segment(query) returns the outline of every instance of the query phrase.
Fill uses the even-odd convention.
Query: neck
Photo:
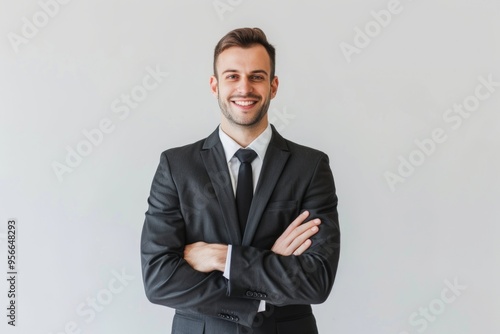
[[[264,120],[253,126],[243,126],[227,122],[223,119],[221,123],[221,129],[230,137],[242,147],[246,147],[256,139],[266,129],[268,125],[268,121]]]

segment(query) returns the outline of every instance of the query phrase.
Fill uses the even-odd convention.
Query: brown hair
[[[244,48],[248,48],[257,44],[262,45],[266,50],[270,58],[271,68],[270,79],[273,79],[275,75],[275,47],[269,43],[265,34],[260,28],[240,28],[231,31],[224,36],[217,44],[214,51],[214,59],[213,63],[214,75],[217,77],[216,63],[219,55],[228,48],[235,46]]]

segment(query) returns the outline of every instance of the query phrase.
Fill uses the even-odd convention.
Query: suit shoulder
[[[162,156],[164,155],[170,158],[181,158],[186,156],[193,155],[193,153],[201,151],[201,150],[206,139],[202,139],[193,143],[181,146],[170,148],[162,152]]]
[[[299,156],[302,156],[309,159],[319,159],[324,158],[328,159],[328,158],[327,154],[317,149],[312,148],[307,146],[296,143],[287,139],[284,139],[287,145],[290,152]]]

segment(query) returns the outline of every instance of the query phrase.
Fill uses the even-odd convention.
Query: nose
[[[239,81],[238,86],[237,88],[239,93],[246,94],[252,92],[253,88],[250,79],[245,76],[243,76]]]

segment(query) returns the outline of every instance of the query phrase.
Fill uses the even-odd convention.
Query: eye
[[[253,75],[252,78],[252,80],[256,81],[260,81],[264,80],[264,77],[261,75]]]
[[[233,80],[237,79],[237,75],[233,74],[229,74],[231,75],[227,75],[226,78],[226,79]]]

